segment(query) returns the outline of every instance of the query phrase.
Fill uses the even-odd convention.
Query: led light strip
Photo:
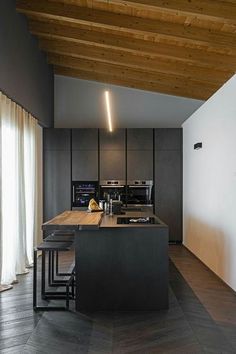
[[[106,106],[107,112],[108,121],[109,131],[112,132],[112,122],[111,115],[110,104],[109,91],[105,91]]]

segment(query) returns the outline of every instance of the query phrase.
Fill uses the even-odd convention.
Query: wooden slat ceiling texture
[[[86,79],[173,95],[206,100],[236,72],[236,0],[16,0],[17,11],[24,14],[28,17],[30,32],[39,38],[40,48],[47,53],[49,63],[53,65],[55,74],[58,74]]]

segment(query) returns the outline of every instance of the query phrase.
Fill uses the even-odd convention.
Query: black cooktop
[[[153,217],[117,217],[117,224],[159,224],[159,222]]]

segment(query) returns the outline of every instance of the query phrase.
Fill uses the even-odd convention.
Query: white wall
[[[183,205],[184,245],[189,249],[213,271],[236,291],[236,75],[213,96],[188,119],[183,125]],[[194,150],[193,144],[201,141],[203,145],[201,150]]]

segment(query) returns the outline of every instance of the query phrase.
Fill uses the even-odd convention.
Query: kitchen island
[[[57,229],[71,229],[75,230],[76,297],[76,310],[81,312],[103,310],[158,310],[168,308],[168,227],[157,217],[149,212],[126,212],[126,215],[99,215],[95,213],[90,214],[97,222],[89,226],[88,217],[83,225],[76,222],[76,217],[72,218],[71,226],[65,219],[62,226],[57,218],[57,225],[54,220],[42,225],[44,229],[52,228]],[[117,224],[117,218],[154,217],[154,224],[142,224],[138,223],[128,224]]]

